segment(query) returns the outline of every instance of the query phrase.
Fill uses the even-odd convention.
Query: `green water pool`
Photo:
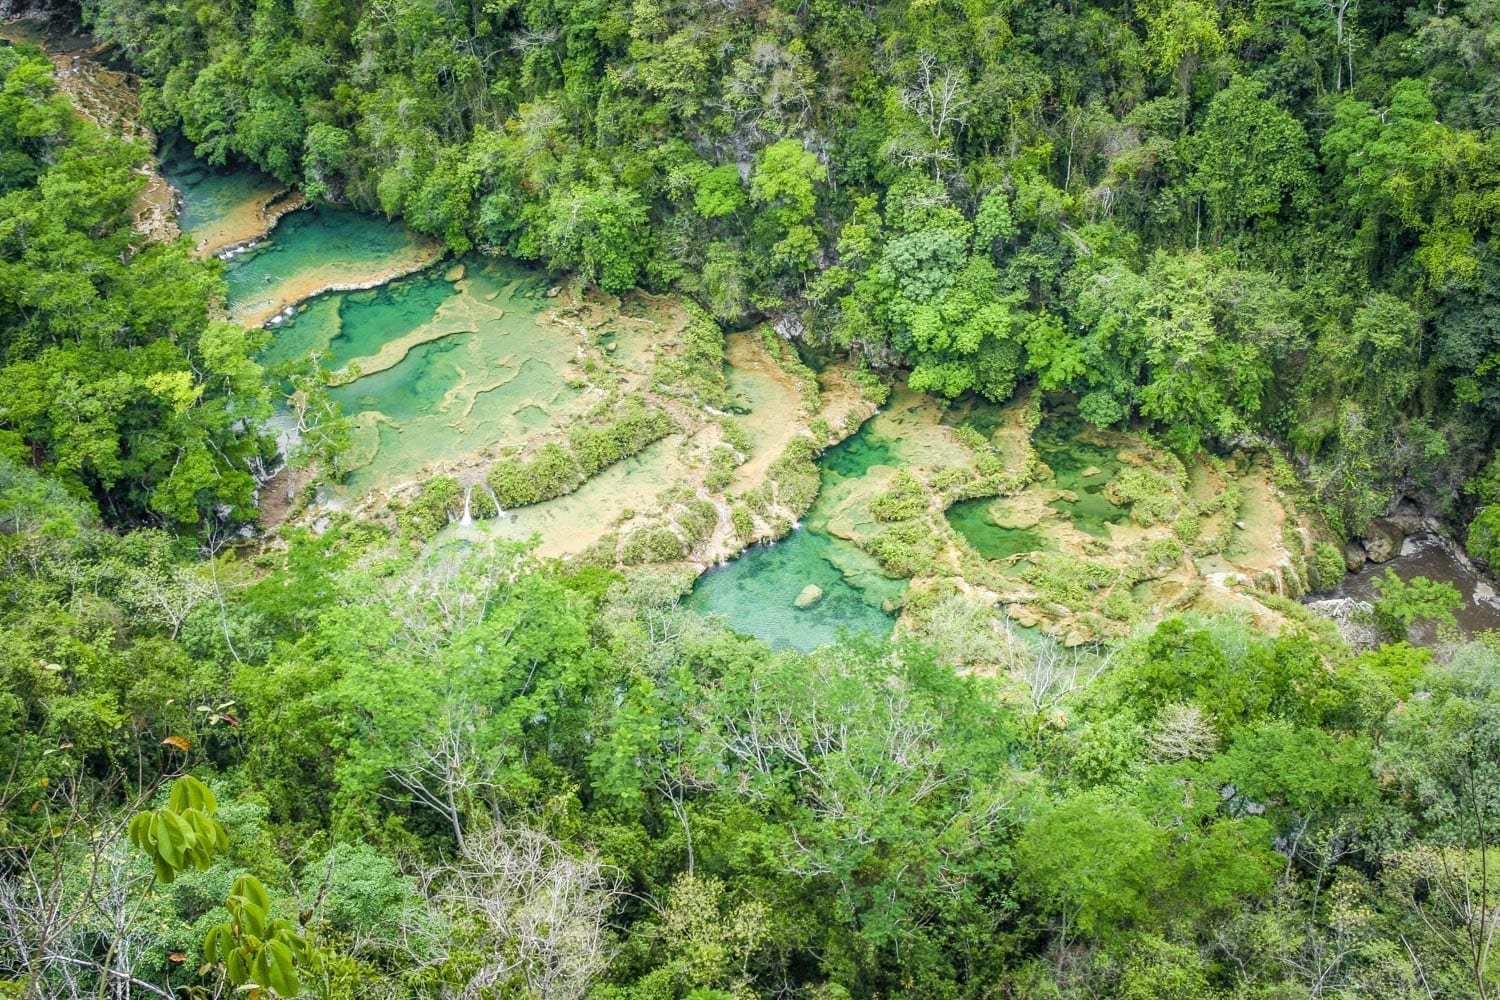
[[[1081,438],[1084,428],[1083,420],[1066,413],[1049,415],[1033,435],[1033,444],[1042,460],[1053,470],[1055,487],[1073,492],[1077,500],[1057,500],[1051,507],[1068,516],[1075,528],[1099,538],[1109,539],[1109,525],[1121,523],[1128,517],[1129,507],[1115,504],[1106,497],[1103,489],[1123,467],[1114,449],[1089,443]]]
[[[1052,471],[1053,477],[1042,485],[1071,492],[1075,499],[1058,499],[1049,505],[1079,530],[1100,539],[1110,538],[1110,525],[1122,523],[1129,516],[1129,508],[1109,501],[1104,488],[1123,467],[1114,449],[1082,440],[1083,422],[1069,413],[1049,414],[1033,434],[1032,443],[1040,457]],[[983,558],[999,561],[1053,547],[1044,533],[1034,528],[1007,526],[995,522],[995,498],[980,498],[956,503],[944,513],[949,523]],[[992,432],[999,422],[992,411],[981,406],[966,414],[966,422],[982,433]]]
[[[327,369],[355,376],[330,391],[354,425],[354,442],[347,459],[351,472],[334,492],[353,496],[416,477],[436,461],[462,459],[490,446],[509,444],[552,422],[556,410],[579,395],[563,376],[576,347],[564,333],[535,321],[547,304],[545,276],[517,264],[473,255],[456,266],[446,262],[369,290],[322,292],[294,309],[278,311],[267,325],[272,337],[260,360],[269,365],[298,360],[316,351]],[[409,258],[418,238],[400,225],[349,211],[314,207],[283,217],[267,241],[230,259],[226,270],[231,314],[264,313],[264,301],[286,301],[331,283],[357,283]],[[237,198],[245,191],[206,171],[189,186],[184,208],[212,215],[217,198]]]
[[[1015,556],[1042,550],[1049,547],[1043,535],[1031,529],[1002,526],[996,523],[992,511],[995,498],[981,498],[958,502],[945,511],[947,519],[954,529],[982,556],[988,559],[999,561]]]
[[[346,209],[318,207],[293,212],[282,219],[267,240],[234,257],[226,273],[232,315],[272,320],[281,305],[305,299],[330,286],[366,284],[372,277],[403,269],[403,262],[415,256],[422,240],[403,225]]]
[[[222,221],[265,192],[277,190],[280,186],[273,178],[249,169],[220,170],[185,153],[179,141],[168,146],[162,162],[162,173],[181,195],[177,222],[183,232],[196,240],[216,228]]]
[[[802,525],[777,543],[754,546],[724,566],[707,570],[683,603],[692,610],[721,617],[733,630],[768,641],[773,647],[808,651],[831,643],[842,633],[887,636],[894,624],[894,616],[884,609],[899,599],[906,582],[885,577],[872,558],[852,544],[826,532],[826,504],[831,488],[844,479],[861,476],[877,465],[891,464],[895,456],[892,445],[872,433],[868,426],[828,452],[819,460],[823,491]],[[795,601],[809,584],[822,588],[823,597],[809,608],[796,608]]]

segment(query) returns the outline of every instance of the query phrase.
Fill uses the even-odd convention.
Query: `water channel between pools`
[[[295,360],[315,351],[341,382],[331,393],[355,422],[352,474],[334,493],[349,498],[417,476],[434,463],[464,457],[551,425],[577,394],[563,374],[578,346],[563,332],[536,319],[548,303],[542,273],[509,261],[473,256],[420,269],[432,259],[432,245],[397,223],[338,209],[314,208],[287,214],[267,238],[227,256],[231,314],[249,323],[266,322],[273,338],[262,359],[269,363]],[[873,421],[820,459],[822,492],[802,524],[776,544],[760,545],[702,576],[684,603],[695,611],[722,616],[731,627],[782,648],[813,649],[841,633],[889,634],[905,582],[886,577],[867,553],[828,530],[836,505],[864,476],[909,464],[898,427],[891,439],[876,432]],[[1054,510],[1079,531],[1104,539],[1129,513],[1106,497],[1105,486],[1121,467],[1115,452],[1080,439],[1076,418],[1049,417],[1032,439],[1039,456],[1053,472]],[[566,536],[586,513],[595,521],[657,489],[675,472],[667,441],[605,472],[553,508],[523,509],[506,531]],[[221,237],[249,203],[263,206],[276,193],[274,182],[262,176],[216,170],[179,158],[169,163],[169,175],[183,193],[180,225],[196,241]],[[1019,523],[1007,518],[1004,502],[979,498],[950,507],[947,520],[984,558],[1011,561],[1051,547],[1047,523]],[[749,412],[739,417],[751,433],[787,416],[774,411],[781,401],[760,401],[753,381],[731,369]],[[994,411],[980,406],[960,417],[985,435]],[[379,285],[368,290],[315,292],[331,286]]]

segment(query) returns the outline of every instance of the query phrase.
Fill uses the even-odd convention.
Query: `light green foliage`
[[[699,214],[708,219],[715,219],[734,214],[744,207],[747,200],[741,180],[738,167],[731,163],[705,171],[699,178],[694,197],[694,205]]]
[[[768,468],[768,476],[773,486],[776,502],[799,515],[810,508],[820,489],[820,479],[817,467],[814,462],[814,448],[811,440],[800,436],[789,443],[784,453]]]
[[[683,540],[667,525],[655,525],[636,529],[626,534],[620,549],[620,561],[627,565],[664,562],[680,559],[685,553]]]
[[[652,377],[658,386],[690,393],[703,403],[718,409],[724,408],[728,402],[728,390],[725,372],[723,333],[715,322],[700,311],[693,310],[682,335],[683,341],[680,351],[664,352],[657,359]]]
[[[510,508],[529,505],[569,493],[583,483],[586,478],[578,461],[569,450],[558,444],[552,443],[545,446],[530,460],[522,462],[502,461],[493,466],[488,473],[487,481],[501,507]]]
[[[645,206],[636,192],[609,187],[595,187],[579,184],[556,193],[546,205],[546,226],[541,237],[541,248],[554,268],[578,270],[587,279],[608,291],[623,292],[637,284],[650,249]]]
[[[733,481],[735,470],[740,464],[735,450],[727,446],[720,445],[715,447],[709,454],[709,467],[705,479],[705,484],[712,492],[722,492]]]
[[[1180,468],[1175,471],[1180,474],[1175,476],[1159,469],[1144,466],[1128,465],[1112,478],[1105,489],[1110,501],[1123,506],[1129,504],[1131,519],[1146,526],[1176,521],[1181,512],[1182,504],[1180,499],[1183,482]]]
[[[631,395],[618,402],[601,406],[569,431],[567,446],[554,442],[545,445],[530,459],[523,461],[501,461],[492,466],[487,477],[487,482],[501,508],[526,506],[570,493],[599,472],[618,461],[636,454],[652,443],[676,431],[678,426],[666,412],[649,409],[642,397]],[[453,510],[451,499],[446,509]]]
[[[638,453],[650,444],[677,430],[676,422],[665,412],[648,408],[644,400],[637,395],[626,396],[619,404],[598,409],[569,432],[571,451],[585,477],[591,477],[615,462]]]
[[[158,881],[168,885],[181,872],[190,867],[206,872],[216,855],[228,849],[228,838],[223,826],[214,817],[218,802],[205,784],[188,774],[173,783],[167,806],[138,814],[131,819],[128,832],[131,843],[151,858]]]
[[[287,919],[271,917],[271,903],[265,888],[254,876],[244,875],[236,880],[224,904],[230,915],[230,922],[211,929],[205,938],[204,953],[208,961],[223,966],[226,978],[233,987],[260,986],[282,997],[296,997],[301,991],[300,971],[316,970],[320,962],[318,953]]]
[[[939,546],[938,537],[929,526],[917,521],[899,521],[860,541],[860,545],[879,561],[883,569],[893,576],[909,578],[924,575],[932,568]]]
[[[1480,510],[1469,523],[1466,539],[1466,550],[1471,557],[1484,563],[1492,568],[1500,565],[1500,504],[1492,504]]]
[[[448,476],[439,476],[425,482],[417,494],[396,517],[404,535],[422,540],[432,537],[462,509],[463,491],[456,480]]]
[[[1342,553],[1337,546],[1327,542],[1316,542],[1308,561],[1309,584],[1312,590],[1317,591],[1330,590],[1343,580],[1347,569]]]
[[[806,150],[800,142],[792,139],[782,139],[770,145],[762,152],[751,182],[751,191],[756,200],[769,208],[788,227],[807,218],[812,212],[815,202],[815,185],[823,179],[824,171],[814,155]]]
[[[889,488],[871,502],[870,510],[877,521],[890,522],[909,520],[916,517],[927,509],[927,498],[925,488],[909,473],[901,469],[893,479]]]
[[[1375,603],[1376,619],[1392,640],[1403,640],[1414,625],[1455,626],[1454,612],[1463,606],[1463,597],[1452,584],[1419,576],[1404,581],[1388,568],[1384,575],[1374,582],[1380,596]]]
[[[738,537],[743,541],[747,542],[754,536],[754,523],[752,511],[743,504],[735,504],[731,510],[731,522]]]
[[[878,406],[882,406],[889,398],[891,388],[889,384],[875,373],[865,369],[854,372],[851,376],[860,388],[862,397]]]

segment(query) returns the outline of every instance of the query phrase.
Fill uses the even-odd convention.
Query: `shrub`
[[[676,523],[686,536],[690,545],[710,536],[718,524],[718,510],[710,501],[694,498],[681,506],[676,517]]]
[[[1346,567],[1342,554],[1337,547],[1327,542],[1318,542],[1314,546],[1308,562],[1307,570],[1311,589],[1315,591],[1329,590],[1336,586],[1345,577]]]
[[[810,441],[799,437],[791,442],[784,453],[769,467],[769,476],[775,487],[776,498],[782,505],[799,514],[810,508],[818,493],[820,486],[819,472],[813,458],[813,449]]]
[[[731,511],[730,518],[737,536],[743,541],[747,542],[754,536],[754,521],[752,513],[748,507],[741,503],[734,506]]]
[[[733,481],[735,471],[739,463],[733,449],[724,445],[718,445],[710,452],[705,484],[712,492],[722,492]]]
[[[470,516],[476,519],[485,519],[497,516],[500,511],[492,492],[481,485],[477,485],[471,489],[469,502]]]
[[[679,559],[684,555],[685,549],[681,539],[668,527],[658,525],[641,528],[631,532],[626,536],[620,552],[620,561],[626,564],[633,565],[650,562],[665,562]]]
[[[1173,479],[1159,470],[1143,467],[1131,466],[1123,469],[1112,478],[1105,491],[1111,502],[1121,505],[1130,504],[1130,518],[1145,526],[1175,521],[1181,509]]]
[[[887,523],[912,519],[921,514],[927,507],[925,491],[920,483],[905,470],[900,470],[894,478],[890,488],[880,495],[871,503],[870,510],[876,520]]]
[[[437,476],[423,485],[414,499],[397,514],[397,522],[402,534],[408,537],[424,540],[430,538],[444,527],[462,505],[462,491],[455,478],[448,476]]]
[[[1374,602],[1376,621],[1392,640],[1404,641],[1411,626],[1421,623],[1452,627],[1457,624],[1453,613],[1463,607],[1464,599],[1453,585],[1418,576],[1406,581],[1401,580],[1392,569],[1386,569],[1384,576],[1373,581],[1381,596]]]
[[[585,480],[584,473],[572,454],[560,445],[553,443],[545,446],[528,462],[498,462],[489,472],[488,481],[497,501],[502,507],[511,508],[529,505],[569,493]]]
[[[721,409],[728,404],[728,390],[724,367],[724,340],[722,331],[706,313],[694,307],[692,318],[683,332],[683,349],[680,354],[660,357],[655,365],[654,380],[661,385],[678,388],[694,396],[702,403]]]
[[[1466,544],[1466,550],[1473,559],[1485,563],[1492,569],[1500,569],[1500,503],[1488,505],[1480,511],[1471,522],[1468,529]]]
[[[615,462],[638,453],[650,444],[675,431],[677,426],[670,416],[663,411],[650,409],[639,396],[631,395],[619,403],[614,420],[601,426],[585,423],[575,426],[569,433],[569,441],[575,458],[585,477],[591,477]],[[602,417],[604,412],[597,409],[591,417]]]
[[[925,574],[931,569],[938,551],[937,536],[920,522],[906,521],[889,526],[863,543],[868,552],[877,559],[885,570],[893,575],[909,578]]]
[[[853,373],[851,377],[855,384],[859,387],[862,397],[878,406],[882,406],[888,401],[891,391],[890,383],[873,372],[868,370],[861,370]]]

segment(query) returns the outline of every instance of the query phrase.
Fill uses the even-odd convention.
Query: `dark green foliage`
[[[971,391],[1001,401],[1025,384],[1074,393],[1082,416],[1100,426],[1147,423],[1184,452],[1268,433],[1294,446],[1342,531],[1356,532],[1399,483],[1442,503],[1493,447],[1500,401],[1493,232],[1500,159],[1494,155],[1493,12],[1484,0],[1422,10],[1257,7],[1231,11],[1197,0],[1019,10],[880,2],[854,13],[835,4],[748,12],[607,0],[560,12],[542,0],[484,5],[330,3],[298,8],[204,2],[189,16],[163,1],[86,0],[85,18],[145,74],[147,110],[158,127],[176,126],[215,163],[244,159],[321,197],[399,215],[458,250],[477,245],[576,271],[609,290],[679,288],[725,322],[800,316],[809,339],[909,373],[911,386],[952,397]],[[722,406],[714,353],[693,350],[660,370],[659,380]],[[47,140],[29,133],[0,176],[29,177]]]
[[[1500,806],[1500,656],[1483,641],[1353,652],[1288,613],[1277,632],[1233,616],[1173,618],[1107,651],[1025,644],[985,602],[949,619],[939,647],[844,641],[813,655],[774,652],[680,611],[680,579],[543,565],[521,546],[420,548],[335,518],[324,535],[205,562],[166,532],[101,527],[244,515],[266,393],[246,334],[208,319],[223,294],[213,269],[129,233],[139,151],[75,124],[36,54],[0,48],[0,762],[0,900],[77,920],[7,919],[0,979],[34,995],[228,991],[251,982],[324,996],[569,995],[611,1000],[730,997],[1161,998],[1496,995],[1494,961],[1469,946],[1494,930],[1494,813]],[[1469,548],[1493,562],[1500,493],[1483,467],[1500,424],[1495,11],[1480,0],[1406,9],[1143,0],[1135,5],[546,3],[87,1],[86,16],[145,76],[147,114],[216,162],[249,161],[319,197],[400,215],[455,249],[495,250],[574,270],[608,290],[680,288],[732,322],[761,318],[944,396],[1067,393],[1097,426],[1146,425],[1183,453],[1271,439],[1287,444],[1339,530],[1358,531],[1400,484],[1469,523]],[[470,501],[475,516],[560,495],[673,430],[670,419],[625,398],[524,460],[499,462]],[[106,890],[150,874],[109,840],[162,776],[213,774],[229,850],[189,860],[178,830],[142,842],[193,867],[152,897],[120,907]],[[1134,623],[1131,571],[1050,553],[1021,571],[1040,602]],[[652,522],[601,543],[601,561],[675,562],[719,523],[716,505],[684,492],[665,496]],[[722,333],[705,314],[660,352],[654,382],[690,405],[726,406]],[[820,440],[798,439],[729,516],[740,537],[813,503]],[[877,502],[876,557],[905,576],[929,570],[936,548],[905,478]],[[1414,580],[1384,585],[1379,617],[1393,635],[1453,615],[1452,590]],[[1141,521],[1171,519],[1175,470],[1139,470],[1117,487]],[[403,512],[402,527],[420,537],[462,508],[457,482],[437,478]],[[1308,571],[1323,586],[1338,576],[1334,548],[1318,547]],[[345,953],[304,963],[315,936]],[[196,968],[205,923],[217,969]],[[859,390],[880,403],[885,383],[867,373]]]
[[[69,103],[55,92],[50,65],[36,50],[0,48],[0,399],[0,456],[43,468],[80,495],[90,496],[114,522],[149,522],[196,528],[200,523],[254,518],[251,463],[263,457],[264,440],[253,430],[270,409],[260,367],[248,359],[258,343],[257,335],[210,317],[224,297],[215,265],[192,261],[185,246],[147,242],[131,229],[131,205],[143,182],[134,170],[147,155],[140,147],[106,136],[69,113]]]

